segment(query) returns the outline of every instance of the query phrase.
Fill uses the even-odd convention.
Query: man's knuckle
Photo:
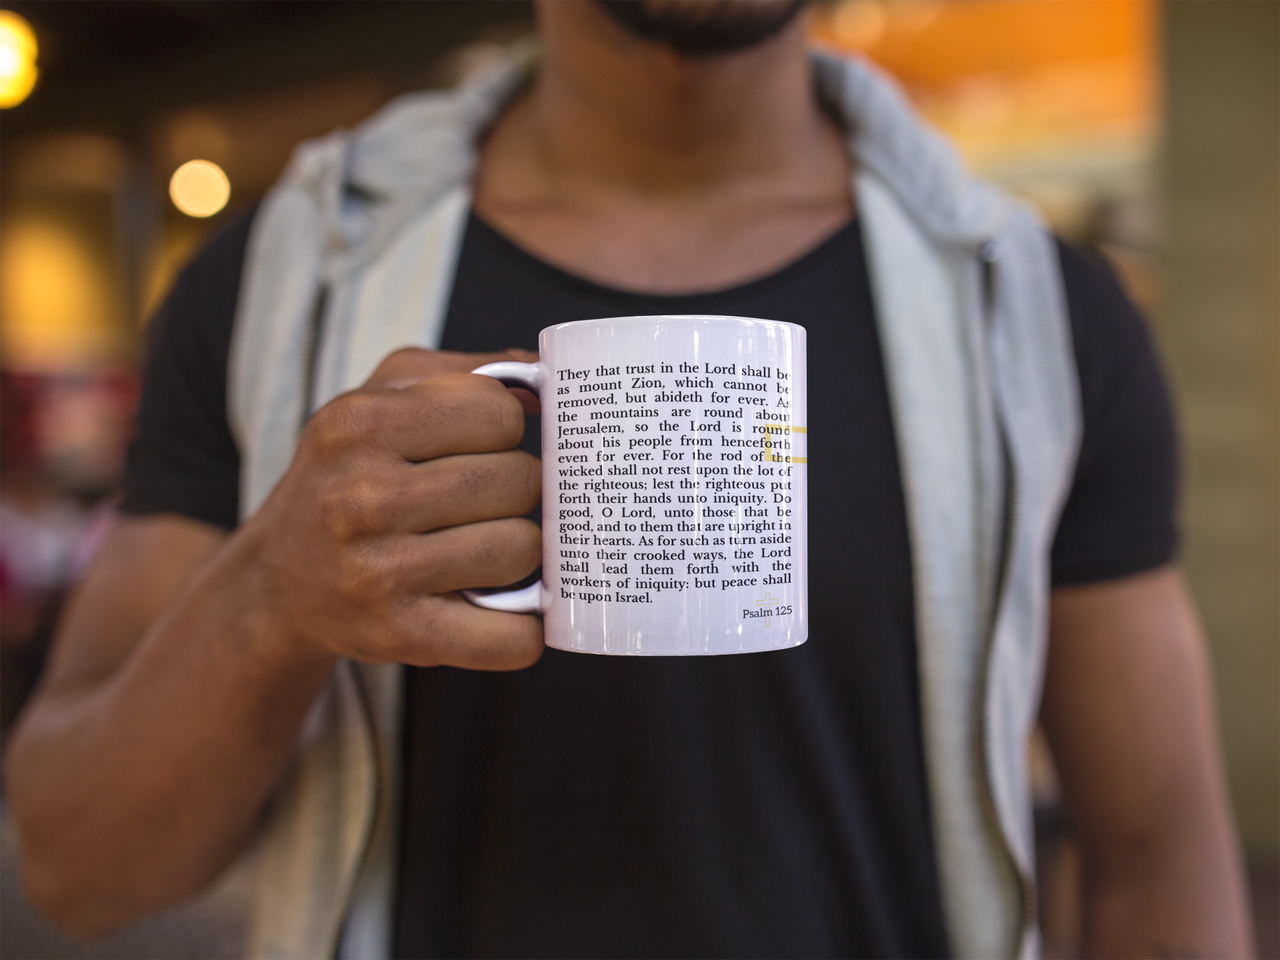
[[[348,552],[340,566],[338,578],[338,589],[348,602],[360,609],[369,610],[385,605],[392,593],[394,578],[389,575],[386,563],[372,550],[354,550]]]
[[[431,358],[431,352],[419,347],[403,347],[389,353],[381,364],[382,367],[398,370],[413,366],[420,366]]]
[[[391,606],[380,620],[371,645],[376,649],[378,658],[385,662],[406,662],[410,660],[417,633],[411,606],[405,602]]]
[[[323,459],[332,459],[345,447],[346,437],[341,417],[327,405],[313,415],[307,425],[304,439]]]
[[[411,389],[417,384],[439,372],[438,356],[435,352],[415,347],[403,347],[387,355],[367,383],[372,386],[380,386],[398,389]]]
[[[320,513],[329,532],[337,542],[353,542],[380,530],[383,511],[383,492],[380,485],[372,478],[357,475],[335,478],[322,484],[318,494]]]
[[[354,392],[346,396],[343,403],[339,405],[344,427],[352,441],[356,443],[366,442],[385,415],[385,405],[383,396],[377,393],[367,392]]]
[[[335,399],[317,411],[308,427],[308,432],[322,455],[333,458],[344,456],[354,447],[367,443],[379,420],[380,398],[374,394],[355,392]]]

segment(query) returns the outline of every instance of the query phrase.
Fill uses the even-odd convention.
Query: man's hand
[[[539,499],[538,461],[514,449],[533,398],[466,371],[496,359],[534,359],[523,351],[478,356],[405,349],[388,358],[367,384],[322,408],[307,426],[290,469],[257,514],[231,535],[176,515],[123,519],[66,611],[40,690],[22,717],[8,749],[6,783],[11,809],[23,836],[23,883],[34,904],[74,933],[90,937],[193,894],[215,879],[251,837],[262,809],[293,754],[301,724],[337,657],[504,669],[534,663],[543,647],[538,617],[476,609],[452,593],[460,587],[503,585],[532,571],[540,559],[540,533],[523,517]]]
[[[1084,864],[1084,955],[1094,957],[1240,958],[1252,955],[1239,855],[1218,752],[1207,655],[1193,609],[1177,570],[1166,569],[1113,582],[1054,590],[1051,609],[1051,637],[1041,715],[1062,780],[1067,809],[1081,845]]]
[[[540,502],[540,461],[516,448],[524,432],[525,405],[512,392],[492,378],[462,373],[491,358],[406,349],[390,356],[364,387],[335,399],[315,414],[304,431],[291,468],[245,531],[258,542],[262,597],[276,636],[290,642],[363,661],[505,669],[524,667],[536,661],[542,649],[541,620],[535,616],[489,612],[468,603],[455,593],[462,588],[501,586],[522,579],[541,563],[541,530],[524,516]],[[510,351],[496,359],[533,359]]]

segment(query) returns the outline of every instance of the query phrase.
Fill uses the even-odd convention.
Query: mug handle
[[[463,597],[476,606],[501,612],[541,614],[545,612],[543,597],[543,584],[541,578],[535,583],[520,589],[493,588],[473,589],[461,591]],[[472,373],[489,376],[508,386],[523,387],[538,396],[548,369],[540,362],[528,363],[513,361],[502,361],[483,365],[475,369]]]

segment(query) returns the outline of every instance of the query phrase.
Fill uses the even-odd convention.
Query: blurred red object
[[[4,472],[6,488],[36,482],[62,492],[95,495],[111,492],[118,483],[132,429],[132,420],[139,393],[139,375],[122,367],[95,371],[57,374],[35,374],[0,371],[0,466]]]
[[[41,377],[0,372],[0,465],[7,469],[27,469],[37,467],[39,460],[39,443],[37,435],[35,410],[38,400]]]

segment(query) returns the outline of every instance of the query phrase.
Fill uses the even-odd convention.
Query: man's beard
[[[685,57],[701,57],[738,52],[756,45],[776,35],[790,23],[805,4],[807,0],[594,0],[614,21],[636,37],[662,45]]]

